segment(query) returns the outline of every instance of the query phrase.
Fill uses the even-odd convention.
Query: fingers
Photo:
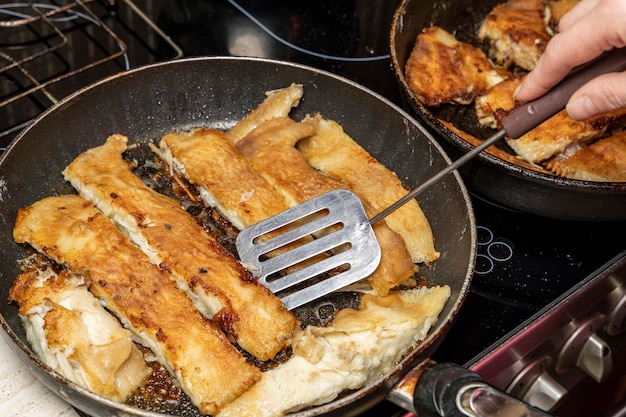
[[[576,92],[570,99],[566,107],[569,115],[576,120],[583,120],[604,113],[626,108],[626,71],[619,73],[613,73],[600,76],[587,83]]]
[[[574,68],[592,60],[605,51],[626,45],[626,0],[583,0],[561,20],[561,31],[551,39],[535,68],[520,85],[515,96],[519,101],[528,101],[540,97],[561,80]]]
[[[535,67],[524,79],[517,88],[514,94],[516,100],[523,101],[529,101],[539,97],[546,93],[569,73],[574,66],[565,59],[561,59],[558,35],[556,35],[550,42]]]
[[[600,3],[600,0],[582,0],[564,16],[562,18],[559,23],[559,32],[562,32],[568,29],[582,18],[584,17],[594,8]]]

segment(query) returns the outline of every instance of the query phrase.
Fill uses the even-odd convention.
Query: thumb
[[[626,72],[605,74],[595,78],[584,85],[573,94],[566,107],[569,115],[576,120],[582,120],[605,113],[622,109],[626,109]]]

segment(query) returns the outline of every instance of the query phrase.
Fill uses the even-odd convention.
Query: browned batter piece
[[[474,104],[479,124],[485,126],[495,129],[500,129],[501,125],[502,119],[514,109],[517,103],[513,96],[515,90],[525,75],[516,75],[490,88],[483,94],[477,97]]]
[[[90,276],[90,291],[133,332],[139,340],[153,351],[159,361],[169,370],[202,413],[215,414],[225,405],[253,385],[260,377],[259,369],[249,364],[218,328],[200,314],[191,301],[161,269],[151,263],[142,251],[131,243],[115,226],[86,200],[73,194],[46,198],[19,212],[14,230],[14,239],[20,243],[28,243],[57,262]]]
[[[575,121],[563,110],[518,139],[506,139],[507,144],[521,157],[529,162],[540,163],[551,157],[556,155],[575,143],[584,144],[601,137],[617,128],[623,127],[626,122],[626,110],[618,111],[598,116],[582,121]]]
[[[575,121],[563,110],[522,136],[517,139],[506,138],[506,142],[520,158],[531,163],[540,163],[556,155],[575,143],[585,143],[603,136],[609,132],[622,127],[626,124],[626,111],[622,110],[598,116],[582,121]],[[501,120],[518,105],[513,98],[513,93],[523,76],[519,76],[505,81],[491,88],[483,96],[476,98],[475,105],[478,118],[484,124],[495,129],[501,129]]]
[[[160,143],[161,150],[176,172],[182,175],[200,189],[201,196],[208,205],[216,207],[218,211],[238,229],[242,229],[288,209],[289,206],[282,196],[258,173],[228,139],[224,132],[208,128],[195,130],[191,132],[173,132],[163,136]]]
[[[200,196],[206,205],[216,208],[220,214],[240,230],[259,222],[286,210],[290,207],[281,194],[277,192],[234,146],[229,140],[224,132],[208,128],[195,130],[191,132],[173,132],[166,135],[161,139],[159,152],[175,172],[190,181],[199,191]],[[313,239],[309,236],[275,250],[267,255],[271,257],[291,250]],[[290,272],[325,258],[325,253],[286,269]],[[259,238],[266,239],[275,236],[281,232],[271,232]]]
[[[232,143],[236,143],[251,131],[262,123],[268,120],[279,117],[287,117],[292,108],[298,105],[303,95],[303,85],[294,83],[288,87],[266,92],[266,99],[241,120],[227,132],[228,138]]]
[[[39,263],[30,267],[18,276],[11,287],[9,294],[9,301],[19,303],[19,315],[28,321],[31,330],[27,332],[28,340],[46,364],[75,383],[105,397],[122,402],[146,380],[150,372],[138,347],[133,344],[131,331],[122,327],[118,320],[103,308],[99,300],[88,291],[86,279],[82,275],[74,274],[64,270],[56,273],[51,266]]]
[[[331,190],[340,188],[349,189],[347,185],[324,175],[310,166],[295,146],[300,139],[310,136],[317,130],[317,121],[312,119],[299,123],[289,118],[277,118],[265,121],[235,145],[261,174],[294,205],[302,203]],[[373,227],[381,247],[382,259],[378,269],[367,279],[378,294],[386,294],[392,288],[413,275],[415,268],[402,237],[390,229],[383,220]],[[373,209],[362,199],[367,213],[371,216],[375,214]]]
[[[427,28],[418,36],[413,49],[406,63],[405,72],[407,83],[420,101],[427,106],[438,106],[444,103],[455,102],[461,104],[468,104],[490,87],[502,81],[510,76],[508,71],[495,67],[481,50],[469,44],[459,41],[450,33],[439,27],[432,26]]]
[[[610,136],[599,140],[589,145],[579,145],[567,150],[546,162],[546,167],[558,175],[581,180],[604,182],[626,182],[626,131],[622,131]]]
[[[76,158],[64,171],[64,175],[81,194],[95,201],[98,207],[126,231],[134,242],[150,255],[152,261],[171,273],[181,287],[189,290],[189,294],[205,315],[211,318],[245,350],[261,360],[273,359],[276,354],[288,346],[297,323],[295,316],[286,309],[280,300],[261,284],[214,238],[207,233],[175,200],[156,192],[143,183],[132,171],[130,165],[122,158],[122,154],[127,148],[127,137],[113,134],[104,145],[88,150]]]
[[[542,0],[510,0],[505,3],[497,4],[485,18],[478,32],[479,39],[491,41],[491,48],[488,55],[500,65],[506,67],[515,64],[521,68],[529,71],[533,69],[551,37],[546,22],[547,4]]]

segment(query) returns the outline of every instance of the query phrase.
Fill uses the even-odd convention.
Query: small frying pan
[[[532,169],[485,152],[459,170],[468,188],[475,194],[509,209],[556,219],[579,221],[614,221],[626,219],[626,183],[614,182],[605,183],[568,179]],[[479,127],[472,106],[449,105],[438,108],[430,108],[422,104],[409,87],[404,75],[405,66],[418,34],[432,23],[456,35],[459,40],[478,46],[485,46],[477,38],[477,31],[484,18],[494,6],[504,0],[404,0],[395,12],[390,35],[390,44],[393,70],[398,81],[405,107],[419,118],[437,138],[443,139],[441,143],[451,156],[463,154],[474,147],[445,125],[444,120],[483,140],[492,135],[494,131]],[[505,145],[501,145],[503,150],[512,153]]]

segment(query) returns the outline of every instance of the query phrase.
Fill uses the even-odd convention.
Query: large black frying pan
[[[540,172],[484,152],[459,170],[468,188],[477,194],[512,209],[555,219],[583,221],[610,221],[626,219],[626,183],[603,183],[568,179]],[[431,23],[439,26],[456,35],[459,40],[481,47],[476,35],[479,26],[486,15],[495,5],[506,0],[404,0],[394,14],[390,37],[392,65],[406,105],[439,137],[445,138],[443,144],[451,156],[466,152],[473,147],[465,140],[447,127],[441,120],[445,120],[481,139],[489,137],[494,131],[479,128],[473,110],[473,106],[446,105],[439,108],[430,108],[423,105],[409,87],[404,76],[404,67],[418,34]],[[513,153],[504,143],[498,144],[506,151]]]
[[[342,124],[346,131],[410,186],[414,186],[443,168],[450,162],[440,147],[425,129],[402,110],[381,97],[349,81],[321,71],[297,65],[258,59],[234,58],[194,58],[152,65],[104,80],[65,99],[39,117],[17,137],[0,159],[0,235],[2,251],[0,265],[0,320],[5,331],[1,332],[29,369],[46,385],[76,407],[94,416],[113,415],[152,416],[156,414],[106,400],[79,387],[52,371],[39,360],[28,345],[16,306],[7,303],[8,290],[18,271],[17,260],[25,256],[28,250],[12,242],[12,231],[17,210],[56,192],[69,192],[70,188],[62,179],[61,172],[71,160],[84,150],[102,144],[110,134],[119,133],[126,135],[134,142],[148,141],[174,129],[189,129],[202,126],[228,128],[262,101],[266,91],[285,87],[294,82],[304,84],[304,98],[292,115],[298,120],[308,113],[317,112]],[[413,347],[394,370],[361,389],[347,394],[331,403],[300,412],[298,416],[356,414],[382,400],[405,373],[427,358],[441,340],[463,302],[473,271],[476,233],[472,208],[465,187],[455,172],[446,177],[420,197],[421,205],[431,223],[441,258],[430,267],[422,267],[422,271],[432,283],[450,285],[453,294],[427,339]]]

